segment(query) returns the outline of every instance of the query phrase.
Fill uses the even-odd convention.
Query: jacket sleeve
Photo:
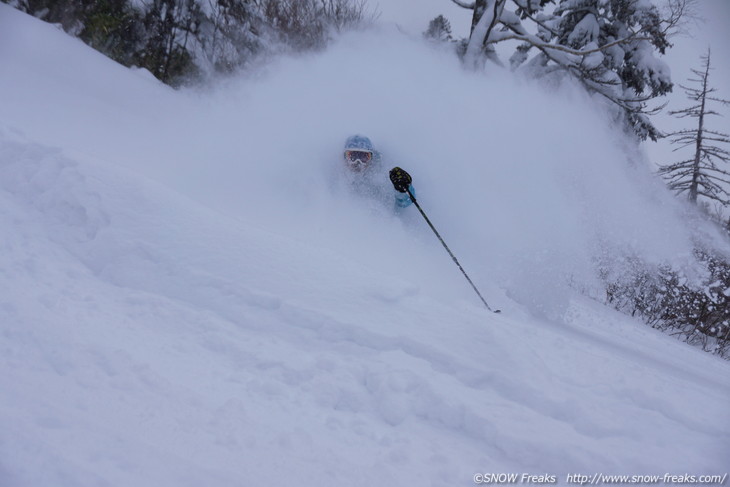
[[[409,206],[412,204],[412,200],[407,192],[402,193],[394,190],[395,196],[396,206],[400,208],[404,208]],[[414,188],[412,184],[409,186],[409,190],[415,197],[416,193]]]

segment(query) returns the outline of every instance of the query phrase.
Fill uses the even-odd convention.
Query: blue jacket
[[[394,189],[396,206],[399,208],[406,208],[412,204],[412,200],[407,192],[403,193],[399,192]],[[414,197],[416,197],[416,193],[414,188],[412,184],[409,186],[409,190]]]

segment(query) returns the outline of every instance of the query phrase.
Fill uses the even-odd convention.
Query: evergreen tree
[[[140,49],[136,64],[149,70],[154,75],[165,83],[178,84],[184,77],[192,75],[196,70],[192,54],[187,46],[197,33],[201,15],[200,6],[193,0],[153,0],[148,6],[142,21],[145,27],[145,36],[142,49]]]
[[[428,28],[423,34],[425,38],[436,41],[453,41],[451,26],[450,23],[443,15],[439,15],[430,21]]]
[[[276,50],[273,46],[285,49],[304,50],[323,47],[330,38],[330,33],[352,28],[377,17],[377,13],[368,11],[366,0],[76,0],[0,0],[45,21],[61,24],[65,31],[126,66],[136,65],[145,68],[165,83],[177,85],[205,74],[234,71],[259,54]]]
[[[128,66],[135,62],[138,45],[138,41],[142,36],[140,12],[124,0],[94,0],[79,18],[79,22],[83,27],[78,37],[92,47],[118,62]]]
[[[691,202],[697,203],[699,196],[726,206],[730,204],[730,172],[719,164],[730,162],[730,152],[716,144],[730,144],[730,136],[707,128],[707,117],[720,114],[709,107],[712,102],[730,106],[730,101],[712,96],[717,90],[709,86],[709,77],[711,69],[711,57],[709,47],[706,55],[701,56],[702,70],[692,69],[692,73],[698,77],[689,79],[698,87],[688,87],[680,85],[693,104],[685,109],[669,112],[679,118],[687,117],[696,119],[696,127],[669,134],[672,143],[680,145],[675,151],[689,147],[694,148],[692,157],[678,162],[661,167],[660,172],[668,183],[669,187],[679,194],[686,193]]]

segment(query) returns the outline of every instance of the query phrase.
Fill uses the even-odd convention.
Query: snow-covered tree
[[[495,48],[498,43],[511,40],[520,41],[509,61],[513,69],[525,68],[537,77],[566,73],[578,80],[591,92],[599,94],[618,108],[622,119],[641,139],[650,138],[655,140],[661,135],[646,116],[654,112],[646,106],[649,100],[671,91],[672,85],[668,67],[655,56],[664,53],[669,46],[668,35],[685,14],[688,0],[669,0],[669,7],[662,12],[649,0],[476,0],[472,2],[452,0],[456,4],[473,10],[471,31],[463,61],[470,67],[477,67],[487,58],[503,66]]]
[[[672,87],[669,71],[666,65],[655,57],[656,52],[664,54],[669,45],[663,22],[656,7],[644,0],[562,0],[555,13],[560,16],[556,38],[557,44],[584,53],[577,63],[573,60],[567,62],[590,89],[604,96],[623,109],[628,122],[641,137],[656,140],[660,134],[647,119],[645,112],[646,101],[671,91]]]
[[[702,70],[691,69],[696,78],[689,78],[697,87],[681,86],[693,104],[686,108],[669,113],[680,118],[690,117],[696,120],[696,127],[669,134],[672,142],[680,146],[674,151],[689,147],[693,149],[691,157],[675,163],[661,166],[660,172],[670,187],[679,194],[686,193],[690,201],[696,204],[700,196],[725,206],[730,205],[730,173],[724,165],[730,162],[730,152],[717,144],[730,144],[730,136],[707,128],[707,117],[720,114],[710,107],[711,102],[718,103],[725,106],[730,105],[730,101],[712,96],[717,90],[709,86],[709,77],[711,69],[711,55],[709,47],[707,53],[701,57],[702,63]]]

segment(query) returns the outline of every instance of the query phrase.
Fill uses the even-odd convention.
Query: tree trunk
[[[485,53],[489,54],[490,49],[487,45],[491,31],[498,22],[505,4],[506,0],[476,0],[475,3],[472,21],[471,33],[464,58],[464,62],[468,67],[475,68],[479,65],[480,57]],[[498,61],[495,56],[495,61]]]
[[[689,190],[689,200],[696,204],[697,200],[700,174],[700,166],[703,137],[705,108],[708,91],[707,85],[708,81],[710,65],[710,61],[708,56],[705,72],[702,79],[703,87],[701,94],[701,103],[698,122],[698,127],[696,143],[696,148],[693,166],[693,171],[691,184]]]
[[[473,32],[480,20],[487,7],[487,0],[476,0],[474,4],[472,20],[470,34]]]

